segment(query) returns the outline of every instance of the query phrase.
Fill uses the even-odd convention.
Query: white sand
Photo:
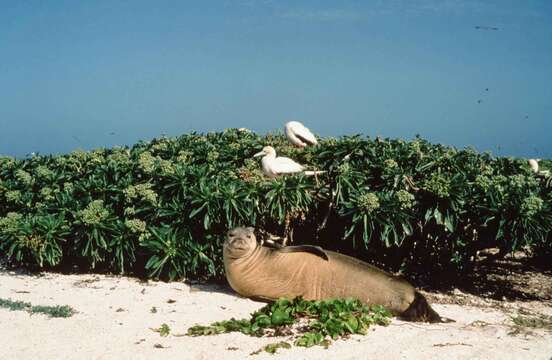
[[[207,286],[190,286],[180,282],[141,282],[133,278],[96,275],[66,275],[46,273],[41,276],[31,276],[0,270],[0,298],[26,301],[36,305],[70,305],[79,312],[70,318],[50,318],[40,314],[30,315],[23,311],[10,311],[0,307],[0,359],[240,359],[244,358],[259,359],[502,359],[552,359],[552,334],[538,330],[532,335],[508,335],[511,323],[509,316],[497,310],[454,305],[435,304],[434,308],[443,316],[455,319],[456,323],[438,324],[409,323],[394,319],[389,327],[376,327],[365,336],[354,336],[348,340],[335,342],[326,350],[321,347],[282,349],[275,355],[264,353],[253,356],[248,355],[264,345],[287,338],[255,338],[236,333],[199,337],[175,336],[186,332],[187,328],[195,324],[204,324],[225,319],[245,317],[265,304],[238,297],[227,287]],[[149,328],[157,328],[165,322],[171,327],[171,335],[163,337]],[[549,304],[535,303],[523,303],[524,307],[538,306],[542,310],[550,310]],[[152,307],[158,308],[156,314],[150,311]],[[164,348],[155,348],[154,344],[160,344]]]

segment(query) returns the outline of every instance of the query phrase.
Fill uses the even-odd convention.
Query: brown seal
[[[307,300],[315,300],[335,298],[356,298],[369,305],[383,305],[395,315],[410,321],[440,322],[449,320],[442,319],[431,307],[423,295],[405,280],[352,257],[309,245],[271,248],[258,245],[253,228],[238,227],[229,231],[223,249],[224,263],[227,280],[232,288],[242,296],[268,301],[275,300],[281,297],[292,298],[300,296]]]

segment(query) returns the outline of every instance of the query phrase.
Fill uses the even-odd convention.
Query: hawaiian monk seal
[[[257,243],[253,228],[238,227],[229,231],[223,246],[224,265],[227,279],[231,287],[242,296],[271,301],[283,297],[292,298],[300,296],[307,300],[354,297],[369,305],[381,304],[395,315],[410,321],[440,322],[449,320],[440,317],[430,306],[424,296],[405,280],[355,258],[313,246],[292,246],[277,248],[262,247]]]

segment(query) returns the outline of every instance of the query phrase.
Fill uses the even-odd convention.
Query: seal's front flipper
[[[282,249],[283,247],[281,244],[277,243],[272,240],[265,240],[261,242],[261,246],[262,246],[274,249]]]
[[[326,253],[322,248],[318,246],[308,245],[299,245],[297,246],[289,246],[279,247],[277,251],[280,252],[288,253],[299,252],[307,252],[313,254],[322,258],[328,261],[329,259],[328,255]]]

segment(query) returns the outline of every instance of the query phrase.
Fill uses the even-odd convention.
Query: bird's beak
[[[253,155],[253,157],[257,157],[262,156],[267,154],[263,151],[261,151]]]

